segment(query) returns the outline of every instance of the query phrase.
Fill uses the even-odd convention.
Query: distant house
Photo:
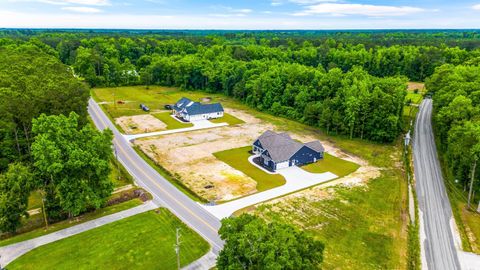
[[[318,141],[314,141],[303,144],[294,140],[286,133],[278,133],[271,131],[266,131],[253,143],[252,148],[254,154],[258,155],[258,161],[265,167],[273,171],[284,168],[296,165],[302,165],[315,162],[318,160],[323,158],[324,154],[324,146]]]
[[[200,120],[218,118],[223,117],[224,111],[223,107],[220,103],[208,104],[203,104],[199,102],[194,102],[187,98],[183,97],[177,102],[173,105],[172,109],[174,115],[186,121],[196,121]]]

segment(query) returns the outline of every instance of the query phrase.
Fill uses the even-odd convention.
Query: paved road
[[[457,251],[455,247],[450,222],[452,218],[452,212],[449,200],[446,192],[435,145],[431,123],[432,105],[432,99],[425,99],[421,104],[415,127],[415,135],[413,148],[416,183],[416,188],[423,226],[425,239],[422,245],[428,269],[435,270],[447,269],[450,270],[460,269]]]
[[[72,236],[98,227],[147,211],[155,209],[158,207],[154,202],[150,201],[139,206],[106,216],[93,220],[89,221],[64,229],[42,236],[32,239],[6,246],[0,248],[0,252],[1,256],[0,261],[1,265],[5,266],[17,258],[35,248]]]
[[[119,160],[140,185],[149,191],[155,197],[153,198],[169,209],[179,218],[198,233],[210,243],[212,247],[212,251],[217,255],[222,248],[224,243],[219,237],[218,230],[221,225],[220,221],[197,203],[192,200],[176,188],[156,171],[137,154],[130,144],[115,127],[99,106],[90,98],[89,103],[88,111],[96,126],[100,129],[110,128],[113,132],[114,136],[114,145]]]

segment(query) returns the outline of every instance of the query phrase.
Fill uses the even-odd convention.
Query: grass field
[[[47,231],[44,227],[39,228],[23,233],[19,234],[0,240],[0,246],[4,246],[34,238],[44,235],[66,228],[91,220],[118,212],[140,205],[142,202],[138,199],[134,199],[125,202],[103,208],[85,214],[75,218],[58,222],[50,225]],[[38,214],[30,217],[30,221],[36,223],[43,224],[43,218],[42,214]]]
[[[228,123],[229,125],[233,125],[245,123],[243,120],[239,119],[232,115],[227,113],[224,113],[224,116],[220,118],[212,119],[209,120],[210,122],[215,123]]]
[[[463,250],[480,254],[480,214],[472,210],[467,210],[468,191],[463,190],[454,184],[454,177],[449,169],[446,157],[446,155],[439,152],[439,156],[447,192],[452,208],[453,215],[455,219],[460,237],[461,237]],[[473,199],[473,208],[476,209],[478,205],[478,200]],[[438,138],[436,137],[437,149],[441,149]]]
[[[262,191],[266,190],[283,185],[287,181],[285,181],[284,177],[278,174],[269,174],[256,167],[249,162],[248,159],[251,155],[249,152],[251,150],[251,146],[247,146],[245,147],[237,148],[219,152],[213,154],[218,159],[224,162],[234,168],[244,173],[251,178],[257,182],[257,191]]]
[[[391,206],[399,204],[399,196],[392,191],[400,190],[400,184],[394,175],[385,175],[368,184],[368,189],[362,186],[353,188],[335,187],[334,198],[321,200],[317,199],[310,200],[300,197],[284,202],[271,205],[263,205],[257,209],[257,213],[269,220],[279,219],[298,226],[326,244],[322,269],[405,269],[405,262],[403,256],[399,256],[405,246],[403,235],[399,235],[399,228],[402,222],[401,217],[401,209]]]
[[[183,123],[176,120],[171,117],[171,113],[169,112],[164,112],[160,113],[157,113],[151,114],[155,117],[167,125],[167,129],[175,129],[191,127],[194,125],[191,123]]]
[[[7,266],[9,270],[21,269],[33,269],[37,270],[46,269],[164,269],[177,269],[174,247],[176,228],[180,228],[181,238],[181,250],[180,257],[181,265],[184,266],[204,255],[209,250],[209,245],[197,234],[191,230],[181,222],[166,209],[159,209],[130,217],[47,245],[39,247],[22,256]]]
[[[331,172],[335,174],[340,177],[347,175],[355,171],[360,167],[358,164],[338,158],[327,153],[324,153],[324,158],[314,163],[309,164],[301,167],[303,169],[312,173],[318,173]]]
[[[206,97],[210,97],[213,102],[220,102],[224,103],[225,101],[220,95],[208,94],[196,91],[179,91],[178,88],[163,87],[157,86],[150,86],[148,90],[143,86],[129,86],[125,87],[105,88],[98,88],[92,89],[91,93],[95,100],[99,102],[108,102],[102,105],[110,116],[114,118],[122,116],[128,116],[142,114],[146,113],[138,107],[142,103],[148,106],[151,112],[165,110],[164,105],[169,104],[173,104],[183,97],[187,97],[194,101],[201,101],[202,98]],[[126,104],[113,104],[114,96],[116,101],[122,100]]]

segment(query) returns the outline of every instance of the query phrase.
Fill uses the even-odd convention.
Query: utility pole
[[[115,92],[115,88],[113,88],[113,96],[114,110],[116,110],[116,101]]]
[[[179,242],[180,235],[179,230],[180,232],[180,228],[176,228],[176,240],[175,249],[177,260],[177,269],[180,270],[180,240]]]
[[[117,148],[115,144],[113,144],[115,158],[116,160],[115,159],[115,163],[117,170],[117,180],[120,180],[121,176],[120,170],[119,167],[119,162],[118,157]]]

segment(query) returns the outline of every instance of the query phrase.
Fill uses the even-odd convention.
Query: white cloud
[[[284,3],[280,0],[272,0],[271,5],[274,6],[279,6],[283,4]]]
[[[111,5],[110,1],[108,0],[8,0],[11,2],[36,2],[54,5],[65,5],[74,4],[90,6],[107,6]]]
[[[70,11],[74,12],[83,13],[98,13],[103,12],[100,9],[91,7],[62,7],[62,10]]]
[[[406,6],[389,6],[379,5],[359,4],[337,3],[324,3],[320,4],[306,6],[304,10],[293,14],[293,15],[298,16],[303,16],[319,14],[325,14],[337,16],[348,15],[360,15],[372,17],[377,17],[400,16],[416,13],[424,11],[424,9],[416,7]]]
[[[290,2],[303,5],[308,5],[321,3],[332,2],[338,2],[338,0],[289,0],[289,2]]]
[[[476,10],[480,10],[480,4],[475,4],[477,5],[473,5],[472,8],[472,9]]]
[[[423,16],[406,19],[395,17],[369,19],[371,18],[360,18],[330,17],[325,19],[311,16],[290,18],[282,16],[271,16],[267,19],[259,20],[247,20],[243,17],[234,17],[226,18],[195,15],[186,15],[168,16],[162,15],[95,13],[66,13],[56,14],[37,12],[20,12],[0,10],[0,27],[11,28],[62,28],[141,29],[266,29],[373,29],[423,29],[427,28],[434,29],[472,28],[476,25],[480,25],[480,17],[451,16],[447,21],[444,16],[431,17],[426,21]]]
[[[271,3],[272,6],[278,6],[282,5],[286,2],[290,2],[295,4],[304,5],[308,5],[320,3],[331,2],[338,2],[338,0],[284,0],[272,0]]]
[[[229,17],[234,16],[239,17],[243,17],[252,12],[254,10],[245,8],[239,9],[234,8],[226,6],[218,5],[215,5],[210,7],[218,12],[216,13],[209,14],[209,16],[220,17]]]

